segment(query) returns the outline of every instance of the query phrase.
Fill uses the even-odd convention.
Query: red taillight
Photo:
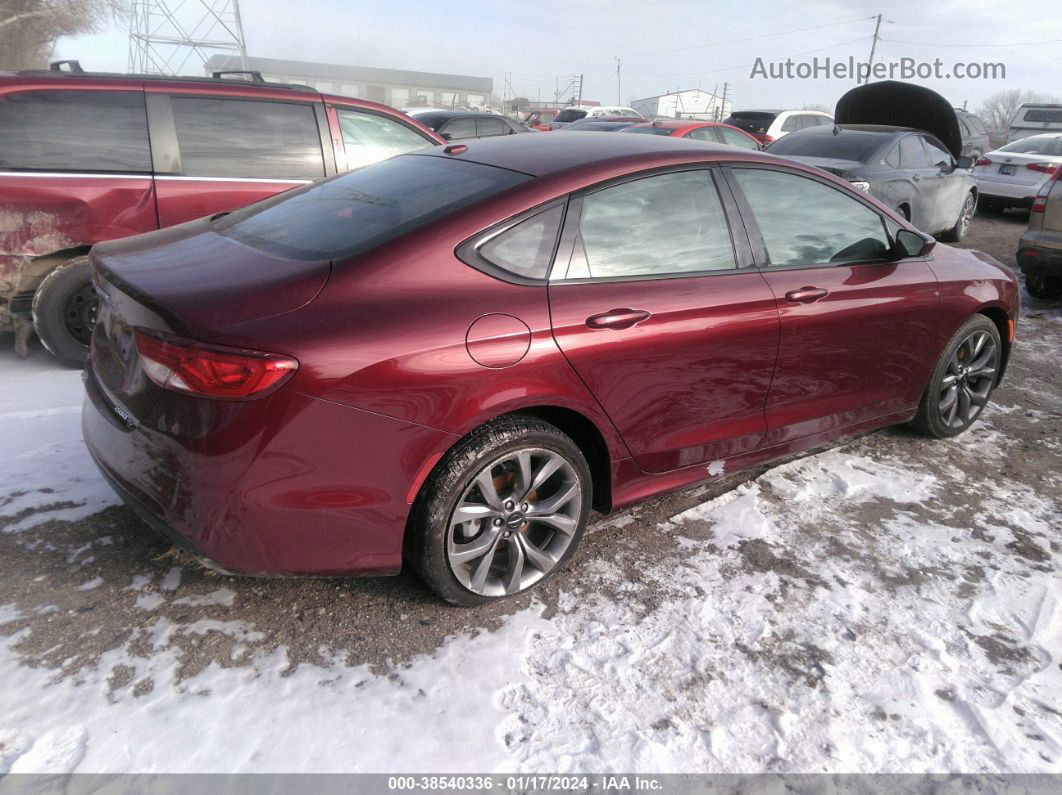
[[[764,134],[763,141],[764,145],[772,143],[776,140],[773,136]]]
[[[154,383],[165,388],[205,397],[220,398],[236,398],[259,397],[276,388],[298,368],[298,362],[290,357],[254,351],[226,348],[136,329],[135,336],[142,369]]]
[[[991,165],[993,161],[987,158],[980,158],[975,161],[975,166],[986,166]]]
[[[1041,186],[1037,196],[1035,197],[1031,208],[1031,212],[1036,213],[1044,213],[1045,211],[1048,197],[1056,183],[1057,183],[1062,172],[1056,168],[1052,173],[1052,177]]]
[[[1032,170],[1045,173],[1052,174],[1056,172],[1058,168],[1057,164],[1047,163],[1029,163],[1026,167]]]

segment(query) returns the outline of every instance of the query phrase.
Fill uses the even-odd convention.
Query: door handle
[[[816,301],[829,295],[829,290],[822,288],[808,287],[804,287],[799,289],[790,291],[785,294],[786,301],[797,303],[811,303]]]
[[[586,320],[586,325],[593,329],[626,329],[649,318],[651,313],[647,311],[627,308],[615,308],[603,313],[590,316]]]
[[[912,175],[912,180],[916,182],[917,182],[921,180],[921,176],[917,173]]]

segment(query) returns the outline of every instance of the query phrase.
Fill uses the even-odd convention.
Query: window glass
[[[356,168],[394,155],[428,146],[429,142],[420,134],[393,119],[374,114],[350,110],[338,109],[337,113],[343,137],[348,169]]]
[[[901,169],[915,169],[932,167],[932,163],[918,135],[908,135],[901,139],[899,146]]]
[[[351,256],[406,233],[422,225],[530,179],[524,174],[466,161],[419,155],[406,155],[386,160],[252,204],[214,220],[213,227],[217,232],[276,255],[306,260],[320,260]]]
[[[1027,122],[1062,123],[1062,109],[1030,109],[1025,112],[1024,119]]]
[[[901,167],[901,162],[900,157],[899,146],[898,144],[891,147],[883,159],[886,164],[891,167],[897,169]]]
[[[976,116],[971,116],[967,119],[977,134],[982,135],[988,134],[987,133],[986,129],[981,119]]]
[[[771,266],[806,265],[872,260],[886,257],[891,247],[881,217],[867,206],[838,190],[805,177],[763,169],[739,169],[733,170],[752,210],[768,251]]]
[[[409,97],[410,93],[408,89],[404,88],[391,88],[390,91],[391,101],[391,105],[395,107],[409,107]]]
[[[712,128],[708,127],[700,127],[683,136],[694,140],[714,142],[719,142]]]
[[[949,167],[954,165],[954,161],[950,152],[945,149],[934,141],[923,137],[923,142],[926,148],[931,163],[936,166],[947,166]]]
[[[642,178],[587,195],[583,200],[579,228],[570,262],[561,278],[597,278],[658,275],[731,269],[736,267],[729,230],[719,197],[709,174],[701,170]]]
[[[454,109],[457,104],[457,96],[455,92],[440,91],[437,94],[439,106],[448,109]]]
[[[151,163],[144,96],[141,91],[63,91],[8,92],[0,97],[0,168],[10,169],[140,173],[151,173]]]
[[[183,171],[186,176],[233,178],[311,179],[323,177],[324,172],[321,145],[313,105],[306,104],[223,99],[211,99],[175,96],[171,99]]]
[[[1053,157],[1062,157],[1062,135],[1056,134],[1041,134],[1023,138],[1002,147],[997,151],[1030,154],[1038,154]]]
[[[441,132],[448,140],[458,140],[472,138],[476,138],[476,119],[472,117],[452,119],[442,127]]]
[[[630,133],[655,135],[666,136],[670,136],[673,131],[672,129],[663,127],[645,126],[632,126],[624,129],[623,132]]]
[[[542,279],[546,277],[562,215],[563,206],[558,205],[524,221],[492,239],[478,249],[480,256],[498,267],[524,277]]]
[[[743,130],[753,134],[765,134],[778,114],[773,112],[757,111],[738,111],[724,119],[723,123]]]
[[[801,116],[795,115],[789,115],[784,121],[781,128],[781,132],[790,132],[795,131],[801,128],[800,122]]]
[[[498,118],[480,118],[476,120],[477,136],[482,137],[505,135],[510,133],[510,129],[502,119]]]
[[[486,99],[485,95],[481,94],[469,93],[467,96],[467,102],[471,105],[476,105],[481,106],[485,105]]]
[[[562,109],[553,120],[559,123],[568,123],[576,121],[583,118],[587,115],[587,111],[580,109]]]
[[[727,144],[753,150],[758,150],[759,148],[757,141],[749,136],[732,129],[725,127],[717,127],[716,130],[721,134],[723,141]]]
[[[825,130],[816,130],[801,136],[786,135],[770,145],[769,150],[774,155],[824,157],[864,162],[885,142],[885,134],[853,130],[843,130],[837,133]]]

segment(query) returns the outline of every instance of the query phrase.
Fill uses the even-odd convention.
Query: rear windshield
[[[1016,141],[1002,147],[997,151],[1015,153],[1036,154],[1053,157],[1062,157],[1062,135],[1034,135]]]
[[[1062,109],[1033,108],[1026,110],[1022,120],[1028,122],[1055,123],[1062,123]]]
[[[664,127],[638,126],[626,128],[625,132],[644,134],[658,135],[667,136],[671,134],[672,130]]]
[[[403,155],[352,171],[242,208],[216,220],[213,229],[220,234],[278,256],[304,260],[333,259],[355,255],[532,178],[524,174],[470,162],[433,156]]]
[[[744,111],[731,114],[723,123],[736,127],[750,133],[761,134],[765,133],[777,115],[777,113],[757,111]]]
[[[885,139],[883,135],[846,130],[839,133],[817,133],[797,132],[784,136],[768,146],[766,151],[776,155],[817,157],[864,162],[881,146]]]
[[[561,111],[554,119],[555,122],[571,122],[579,120],[586,116],[587,111],[574,109],[566,109]]]

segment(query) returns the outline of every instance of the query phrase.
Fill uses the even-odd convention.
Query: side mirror
[[[972,168],[974,164],[974,158],[964,155],[957,158],[956,165],[957,168],[967,170]]]
[[[906,257],[923,257],[928,255],[935,245],[936,241],[930,237],[921,235],[908,229],[901,229],[897,232],[896,239],[896,244],[901,254]]]

